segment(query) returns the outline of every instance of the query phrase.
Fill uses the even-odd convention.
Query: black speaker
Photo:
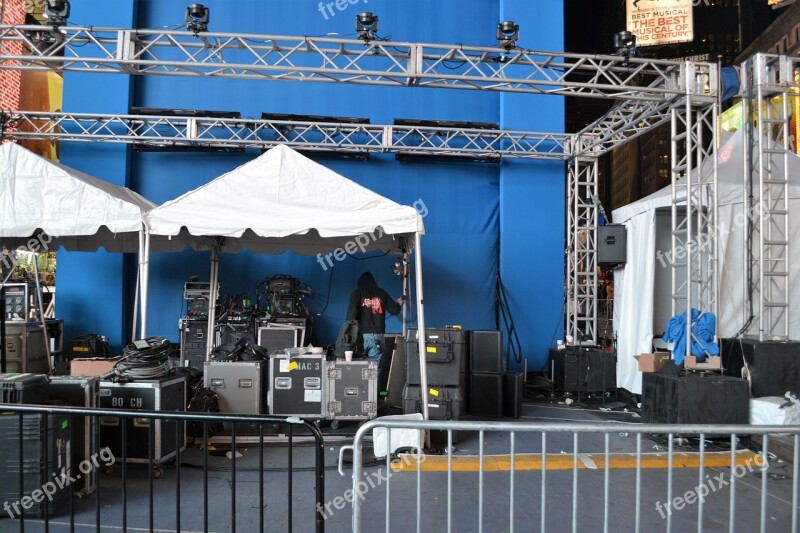
[[[800,395],[800,342],[796,341],[785,342],[730,339],[721,339],[721,346],[722,363],[728,375],[735,377],[742,377],[742,368],[746,360],[750,376],[752,397],[777,396],[783,397],[787,390]]]
[[[676,376],[659,373],[643,373],[641,414],[643,423],[686,424],[749,424],[749,394],[747,380],[714,374],[703,374],[690,372],[684,376]]]
[[[608,352],[595,348],[570,347],[562,350],[550,349],[550,356],[553,367],[553,378],[556,389],[565,392],[602,392],[616,388],[616,355],[612,352]]]
[[[610,267],[626,263],[626,229],[624,225],[618,224],[610,224],[597,227],[597,266]]]
[[[488,373],[480,373],[472,372],[470,378],[469,415],[480,417],[502,418],[504,398],[503,392],[504,374]]]
[[[485,330],[471,330],[469,333],[469,368],[472,372],[495,373],[504,373],[503,341],[503,335],[501,331]]]
[[[504,376],[504,400],[503,413],[505,417],[512,418],[517,418],[521,417],[524,388],[524,374],[520,372],[518,373],[506,373]]]

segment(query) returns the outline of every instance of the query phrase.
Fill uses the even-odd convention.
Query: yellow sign
[[[672,43],[691,42],[693,38],[693,5],[692,0],[627,0],[627,30],[635,35],[637,46],[642,47]]]

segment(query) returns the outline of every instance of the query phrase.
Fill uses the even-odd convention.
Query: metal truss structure
[[[748,131],[746,138],[750,144],[745,147],[745,197],[744,212],[748,225],[745,235],[745,243],[747,282],[745,290],[746,311],[744,333],[748,332],[757,317],[758,340],[789,340],[789,298],[790,248],[789,179],[788,156],[791,149],[789,140],[797,133],[790,130],[789,96],[796,97],[800,89],[800,59],[783,56],[759,54],[744,63],[742,75],[746,92],[744,125]]]
[[[718,277],[717,272],[718,259],[717,194],[717,144],[713,136],[717,130],[718,106],[695,106],[690,91],[683,102],[672,107],[671,128],[672,236],[672,249],[670,259],[672,274],[672,315],[687,313],[686,339],[692,338],[692,310],[696,309],[702,314],[710,312],[717,314]],[[691,355],[691,342],[686,342],[686,356]],[[681,212],[685,202],[685,212]]]
[[[598,220],[598,208],[593,199],[597,197],[598,187],[598,158],[576,157],[570,162],[568,170],[567,199],[567,227],[575,230],[567,232],[566,283],[567,297],[566,301],[567,313],[566,331],[567,341],[570,337],[577,343],[588,341],[595,345],[597,341],[597,259],[596,232]]]
[[[206,32],[170,31],[147,29],[91,28],[72,26],[56,27],[0,25],[0,67],[6,68],[158,75],[238,78],[440,88],[564,95],[655,102],[683,94],[680,63],[673,61],[580,54],[573,54],[459,45],[429,44],[303,36],[279,36]],[[698,64],[709,76],[716,67],[710,64]],[[19,53],[19,42],[28,52]]]
[[[14,136],[79,141],[131,142],[154,148],[204,146],[221,148],[262,147],[281,142],[306,150],[457,155],[481,158],[561,159],[569,162],[567,241],[567,333],[580,342],[597,343],[596,289],[597,157],[659,124],[673,122],[673,182],[710,157],[716,128],[705,129],[716,117],[719,90],[718,69],[715,64],[468,46],[332,38],[106,28],[21,26],[0,26],[0,69],[53,69],[64,71],[298,81],[561,95],[617,99],[620,103],[603,117],[575,135],[500,131],[190,117],[121,116],[12,112],[10,116],[17,126]],[[715,276],[702,266],[704,260],[696,253],[689,262],[684,302],[692,302],[692,294],[699,294],[707,309],[715,299]],[[702,183],[688,181],[685,187],[691,211],[703,216],[703,224],[713,224],[716,171]],[[675,245],[695,243],[697,227],[688,222],[685,228],[675,227]],[[703,200],[702,190],[711,194],[712,201]],[[677,189],[672,203],[681,202]],[[673,287],[675,296],[685,288]]]
[[[385,125],[240,118],[224,118],[192,116],[123,115],[13,111],[5,114],[3,121],[9,130],[5,135],[9,138],[134,144],[140,149],[239,149],[250,148],[267,149],[281,143],[306,151],[324,151],[357,156],[372,153],[390,153],[419,156],[445,156],[469,158],[479,160],[497,160],[508,158],[564,160],[568,158],[571,135],[561,134],[444,127]]]

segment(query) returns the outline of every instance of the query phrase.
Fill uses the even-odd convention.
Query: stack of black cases
[[[152,463],[157,467],[161,464],[175,457],[178,449],[184,450],[186,444],[184,425],[175,420],[156,420],[140,418],[100,417],[100,448],[108,447],[115,458],[123,458],[122,450],[123,446],[121,424],[126,424],[126,434],[125,447],[127,463],[150,463],[150,449],[152,445]],[[154,380],[142,380],[125,383],[101,382],[99,395],[101,408],[106,409],[114,408],[126,410],[185,411],[186,403],[186,385],[185,376],[173,376]],[[153,441],[150,443],[150,427],[153,423]]]
[[[471,330],[469,334],[469,355],[470,377],[469,415],[480,417],[502,418],[504,409],[504,387],[505,373],[503,353],[503,336],[501,331],[487,330]]]
[[[341,359],[327,363],[328,387],[327,418],[331,420],[368,420],[377,417],[377,391],[378,369],[377,360],[363,359],[348,361]]]
[[[245,361],[231,362],[213,361],[204,363],[204,380],[205,386],[213,390],[218,397],[220,412],[231,414],[261,414],[265,412],[265,386],[267,382],[267,361]]]
[[[16,503],[24,496],[30,496],[33,491],[53,489],[53,499],[45,498],[39,501],[33,500],[27,509],[18,505],[16,517],[22,512],[27,517],[44,518],[45,514],[52,515],[67,501],[70,489],[69,478],[74,476],[78,466],[71,463],[70,444],[70,421],[68,415],[58,414],[25,414],[22,418],[14,413],[0,414],[0,497],[0,501]],[[22,490],[20,494],[20,476],[22,480]]]
[[[49,385],[50,402],[83,408],[98,408],[99,378],[88,376],[53,376]],[[98,451],[95,431],[97,419],[92,417],[73,416],[72,458],[73,472],[84,461],[91,463],[91,459]],[[86,472],[81,472],[81,476],[73,490],[81,497],[91,494],[95,490],[96,484],[97,470],[93,468]]]
[[[423,412],[423,400],[427,403],[430,420],[458,420],[466,413],[467,361],[467,332],[456,328],[433,328],[425,330],[425,347],[428,391],[422,394],[419,366],[419,334],[417,328],[410,328],[407,333],[405,346],[406,362],[406,385],[403,392],[403,412],[406,414]],[[447,432],[431,432],[432,440],[447,443]],[[460,436],[454,431],[453,442],[457,442]]]
[[[280,352],[270,354],[269,367],[270,384],[269,391],[269,415],[296,416],[308,419],[322,419],[327,417],[328,381],[326,369],[327,363],[325,354],[310,354],[290,355]]]

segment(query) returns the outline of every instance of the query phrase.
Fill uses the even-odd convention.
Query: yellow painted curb
[[[515,455],[515,471],[556,470],[569,470],[574,468],[574,457],[570,454],[546,454],[543,458],[541,454],[522,453]],[[577,469],[604,469],[608,458],[609,468],[618,469],[635,469],[637,462],[635,453],[613,453],[608,455],[600,454],[578,454]],[[485,455],[483,459],[483,469],[485,471],[511,471],[511,455]],[[448,457],[444,455],[423,455],[421,467],[422,472],[448,472]],[[452,471],[457,472],[478,472],[480,465],[480,458],[474,455],[466,456],[452,456]],[[696,468],[700,466],[700,454],[696,452],[673,452],[672,468]],[[654,469],[668,469],[668,453],[648,453],[641,455],[641,468]],[[704,457],[704,467],[731,467],[731,452],[705,452]],[[749,450],[736,451],[734,465],[752,465],[756,467],[761,466],[761,457]],[[393,466],[393,470],[400,472],[417,472],[416,454],[400,454],[401,459]]]

